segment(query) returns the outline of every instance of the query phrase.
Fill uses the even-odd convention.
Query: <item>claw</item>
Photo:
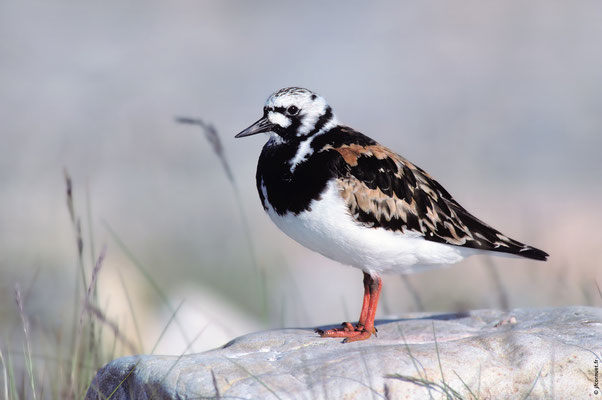
[[[371,335],[371,333],[369,331],[365,330],[356,335],[357,336],[348,337],[344,339],[343,343],[349,343],[368,339]]]
[[[341,337],[345,339],[341,343],[347,343],[366,339],[370,337],[374,332],[374,330],[368,330],[361,324],[353,325],[347,322],[343,323],[341,328],[337,328],[324,331],[322,330],[316,329],[316,332],[320,334],[321,337]]]

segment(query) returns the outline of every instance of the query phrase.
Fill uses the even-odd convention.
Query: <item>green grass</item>
[[[109,319],[98,299],[98,281],[108,249],[104,244],[98,254],[93,231],[92,206],[88,187],[85,188],[84,212],[86,219],[83,223],[76,200],[74,184],[66,169],[64,175],[67,210],[72,228],[76,267],[73,272],[74,280],[71,313],[60,313],[63,320],[53,329],[40,322],[28,308],[31,290],[39,272],[39,267],[24,293],[17,284],[14,289],[18,326],[12,326],[10,340],[0,337],[0,396],[6,400],[29,399],[79,399],[84,397],[98,369],[115,358],[127,354],[145,353],[140,329],[126,281],[118,270],[122,290],[126,299],[130,318],[135,331],[136,343],[132,342],[122,331],[118,323]],[[241,225],[255,273],[257,290],[262,299],[262,318],[265,322],[269,317],[267,302],[267,282],[264,270],[260,267],[256,256],[248,222],[244,213],[242,197],[235,181],[216,129],[197,119],[179,119],[179,122],[199,125],[222,164],[226,176],[232,187],[241,219]],[[118,249],[127,257],[138,274],[170,313],[171,317],[150,351],[151,355],[172,323],[176,325],[188,345],[186,352],[202,334],[206,326],[190,341],[189,334],[177,318],[179,308],[172,305],[162,288],[108,222],[102,221],[105,229]]]
[[[0,397],[9,400],[32,399],[83,399],[98,369],[111,360],[125,354],[136,354],[144,352],[140,331],[126,283],[121,275],[121,285],[128,303],[128,309],[136,333],[137,343],[133,343],[122,331],[118,323],[109,319],[98,300],[98,282],[108,250],[105,244],[96,255],[93,236],[91,204],[88,195],[86,200],[87,238],[82,234],[82,222],[77,210],[72,179],[65,170],[66,203],[73,231],[76,266],[74,273],[76,283],[73,292],[71,318],[68,313],[57,329],[48,328],[28,311],[28,303],[39,269],[25,291],[17,284],[13,289],[18,323],[8,341],[0,337]],[[176,320],[177,308],[172,308],[161,289],[136,259],[114,231],[109,230],[118,245],[130,259],[139,272],[157,292],[164,303],[172,312],[170,320],[156,342],[154,349],[171,323]],[[89,249],[89,257],[85,256],[85,248]]]
[[[411,360],[416,371],[416,375],[389,374],[386,378],[402,381],[425,389],[429,399],[434,399],[432,392],[438,393],[443,396],[448,400],[477,400],[481,399],[481,366],[479,366],[479,375],[476,384],[476,388],[470,386],[461,376],[456,370],[452,370],[453,374],[457,377],[461,384],[461,388],[454,388],[445,378],[434,323],[432,323],[435,351],[439,368],[440,378],[432,378],[428,376],[420,361],[413,355],[403,333],[399,331],[405,346],[408,356]],[[542,366],[530,385],[529,390],[523,394],[519,394],[520,398],[525,400],[530,398],[532,392],[540,378],[544,366]]]
[[[20,334],[14,329],[9,342],[0,338],[0,392],[5,400],[30,399],[79,399],[84,397],[98,369],[115,358],[127,354],[139,354],[145,352],[139,325],[128,289],[128,285],[120,271],[118,271],[122,289],[126,299],[130,318],[135,331],[136,343],[132,342],[121,330],[119,324],[109,319],[98,299],[98,281],[108,249],[104,244],[98,254],[93,231],[91,199],[86,185],[84,205],[86,220],[83,224],[75,197],[73,181],[65,169],[64,174],[67,209],[72,228],[76,266],[73,273],[75,281],[73,292],[71,317],[61,315],[65,319],[56,331],[40,323],[32,324],[28,306],[29,295],[40,268],[36,272],[24,295],[18,284],[14,289]],[[242,196],[235,181],[216,129],[197,119],[178,119],[179,122],[189,123],[200,126],[222,164],[226,176],[232,187],[241,219],[241,225],[255,273],[258,293],[262,296],[262,319],[266,322],[269,316],[267,301],[267,282],[264,270],[260,267],[256,256],[248,222],[244,213]],[[176,325],[188,345],[186,352],[203,333],[206,326],[190,341],[188,332],[176,317],[181,305],[174,307],[161,287],[109,223],[102,221],[114,244],[129,260],[148,287],[152,289],[171,316],[149,353],[152,354],[172,323]]]
[[[96,294],[96,278],[101,267],[104,253],[91,269],[84,261],[83,254],[84,242],[81,229],[81,222],[75,210],[71,177],[65,173],[67,207],[74,230],[74,235],[77,258],[77,268],[75,273],[77,281],[73,302],[73,312],[71,320],[61,326],[60,330],[54,336],[37,324],[32,323],[27,307],[30,296],[30,288],[23,293],[19,284],[14,285],[14,298],[19,318],[19,324],[23,335],[12,335],[20,338],[7,342],[0,342],[0,360],[3,372],[3,394],[5,399],[81,398],[98,365],[111,355],[99,354],[102,344],[100,343],[101,329],[86,312],[86,304],[92,304]],[[88,284],[87,274],[94,280]],[[64,337],[69,337],[66,347]]]

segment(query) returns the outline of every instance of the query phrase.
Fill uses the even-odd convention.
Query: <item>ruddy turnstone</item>
[[[286,234],[304,246],[338,262],[362,269],[364,277],[364,298],[359,320],[356,326],[346,322],[340,328],[317,332],[324,337],[342,337],[348,342],[366,339],[376,332],[374,320],[382,284],[379,274],[389,272],[403,274],[454,263],[474,254],[504,254],[546,261],[548,253],[512,239],[470,214],[436,181],[426,172],[406,159],[354,129],[340,124],[324,98],[305,88],[289,87],[280,90],[270,96],[265,104],[262,118],[234,137],[238,138],[263,133],[270,135],[260,154],[256,175],[256,184],[263,207],[275,224]]]

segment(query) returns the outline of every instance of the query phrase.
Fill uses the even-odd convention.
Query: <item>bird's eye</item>
[[[299,111],[298,107],[297,107],[293,105],[287,108],[287,113],[290,115],[296,115]]]

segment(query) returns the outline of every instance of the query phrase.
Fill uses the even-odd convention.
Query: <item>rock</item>
[[[144,399],[157,398],[178,399],[201,398],[266,399],[336,399],[493,398],[592,398],[601,395],[593,385],[602,350],[602,309],[587,307],[565,307],[540,309],[517,309],[508,313],[491,310],[470,311],[464,314],[410,314],[398,319],[382,320],[377,323],[378,337],[361,342],[342,344],[340,340],[320,338],[310,329],[283,329],[260,332],[240,337],[220,348],[202,353],[183,356],[132,356],[114,360],[99,370],[91,385],[86,398],[92,400],[114,393],[112,399]]]

